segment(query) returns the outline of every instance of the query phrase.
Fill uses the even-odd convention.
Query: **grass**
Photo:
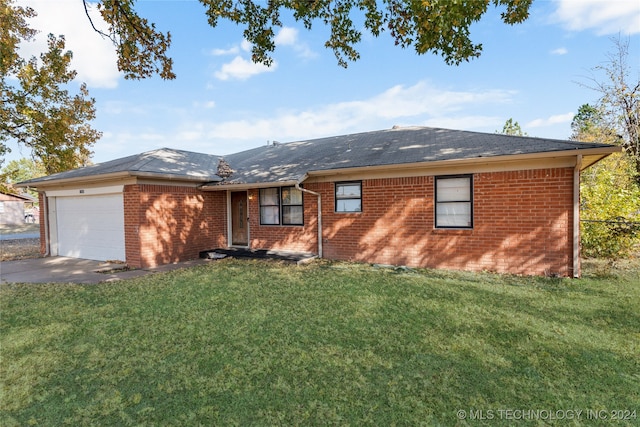
[[[40,238],[34,238],[30,239],[0,240],[0,261],[8,261],[33,258],[37,258],[40,257]]]
[[[637,425],[640,408],[640,267],[598,271],[580,280],[522,277],[424,270],[408,271],[377,268],[360,264],[318,262],[302,268],[270,262],[224,260],[199,267],[97,286],[64,284],[0,286],[0,425],[243,425],[602,425],[595,415],[620,415],[627,418],[614,425]],[[552,420],[543,411],[525,418],[507,410],[558,411],[583,410],[571,420]]]

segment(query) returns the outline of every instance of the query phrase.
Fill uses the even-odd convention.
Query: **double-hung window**
[[[268,188],[260,190],[260,223],[266,225],[279,225],[280,221],[279,188]]]
[[[473,191],[471,175],[459,175],[455,176],[435,177],[435,226],[438,228],[473,228],[473,202],[472,197]]]
[[[362,212],[362,184],[359,180],[354,182],[340,182],[335,184],[335,212],[341,212],[345,213],[350,212]]]
[[[263,225],[304,225],[303,208],[303,199],[302,192],[294,187],[283,187],[281,188],[266,188],[260,190],[260,223]]]
[[[282,221],[283,225],[303,225],[303,196],[301,191],[294,187],[285,187],[281,189]]]

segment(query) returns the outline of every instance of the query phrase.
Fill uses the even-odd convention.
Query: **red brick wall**
[[[317,196],[306,193],[303,194],[304,211],[304,226],[260,225],[259,190],[255,189],[248,192],[249,217],[250,235],[250,247],[256,249],[264,249],[298,251],[316,253],[318,248],[317,241],[318,234],[317,227]]]
[[[363,213],[334,213],[334,183],[307,184],[306,189],[322,193],[323,229],[323,246],[325,258],[411,266],[540,275],[572,275],[573,168],[559,168],[524,171],[481,173],[473,175],[474,199],[474,228],[466,230],[434,229],[434,178],[423,176],[407,178],[370,179],[362,181]],[[144,267],[176,262],[197,257],[200,251],[227,245],[226,192],[202,192],[194,188],[153,185],[130,185],[124,190],[126,255],[129,265]],[[304,226],[260,226],[259,203],[259,189],[248,191],[250,248],[317,252],[317,196],[304,193]]]
[[[467,230],[434,229],[434,177],[421,177],[362,180],[363,213],[334,213],[334,183],[308,184],[305,188],[322,193],[323,227],[323,246],[325,258],[411,266],[540,275],[572,275],[573,168],[481,173],[473,175],[474,197],[474,228]],[[250,228],[251,247],[317,252],[316,196],[304,194],[305,216],[305,227],[259,226],[258,190],[250,191]]]
[[[572,263],[572,213],[573,170],[568,168],[474,174],[474,228],[469,230],[434,229],[434,178],[428,177],[363,180],[363,212],[359,214],[335,214],[330,203],[323,209],[324,247],[326,257],[389,264],[398,264],[423,267],[461,269],[476,271],[488,270],[506,273],[571,275]],[[325,184],[323,190],[325,200],[333,200],[333,184]]]
[[[124,187],[125,243],[127,264],[137,267],[149,267],[197,258],[200,251],[226,246],[226,192],[203,192],[189,186],[146,185],[128,185]]]

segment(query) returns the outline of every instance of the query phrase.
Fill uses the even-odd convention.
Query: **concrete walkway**
[[[0,262],[0,282],[5,283],[69,283],[92,284],[122,280],[138,277],[150,274],[205,264],[212,261],[200,259],[174,264],[170,264],[152,268],[117,271],[122,265],[98,261],[64,257],[47,257],[39,258]]]

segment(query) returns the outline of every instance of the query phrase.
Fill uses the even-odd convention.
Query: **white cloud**
[[[499,119],[492,117],[472,117],[465,113],[466,108],[510,103],[516,93],[502,90],[474,91],[457,91],[441,90],[425,82],[420,82],[410,87],[398,85],[368,99],[340,102],[301,111],[291,110],[276,112],[275,116],[251,119],[234,120],[220,123],[208,123],[202,122],[183,124],[184,129],[199,129],[204,139],[245,140],[279,139],[290,140],[369,130],[401,123],[415,124],[420,123],[429,124],[438,122],[440,127],[448,123],[459,125],[454,127],[468,129],[477,124],[495,126]]]
[[[563,48],[558,48],[551,51],[550,53],[553,55],[565,55],[569,52],[568,51],[566,48],[562,47]]]
[[[31,6],[39,15],[28,21],[29,26],[40,31],[33,42],[21,44],[21,51],[28,56],[37,55],[46,50],[47,37],[50,32],[56,36],[64,34],[66,42],[66,48],[74,53],[71,67],[77,71],[77,81],[86,82],[89,87],[100,87],[113,88],[117,86],[120,74],[117,68],[117,60],[115,50],[110,41],[103,38],[94,31],[86,15],[82,2],[77,0],[20,0],[15,3],[21,6]],[[90,3],[89,12],[94,25],[101,30],[106,30],[106,25],[95,7],[96,3]]]
[[[245,80],[251,77],[262,73],[276,71],[278,64],[275,59],[270,67],[260,64],[256,64],[238,53],[242,52],[250,53],[253,45],[244,38],[239,46],[234,46],[227,49],[215,49],[211,50],[211,54],[215,56],[220,56],[233,54],[236,55],[232,61],[224,64],[219,71],[215,72],[214,76],[220,80]],[[292,48],[300,58],[311,58],[317,55],[304,43],[299,42],[297,29],[290,27],[284,27],[274,36],[274,41],[277,46],[288,46]]]
[[[215,56],[235,55],[239,53],[239,50],[238,46],[234,46],[228,49],[222,49],[216,48],[218,49],[212,49],[210,53]]]
[[[249,40],[243,39],[242,43],[241,41],[240,47],[243,51],[248,52],[250,52],[252,48],[253,44],[248,41]]]
[[[569,123],[573,120],[575,113],[571,112],[555,115],[545,118],[536,119],[526,124],[524,128],[535,128],[551,126],[565,123]]]
[[[277,46],[288,46],[292,47],[297,56],[303,58],[313,58],[318,56],[307,44],[299,40],[299,30],[291,27],[283,27],[273,39]]]
[[[262,64],[257,64],[240,56],[236,56],[232,61],[223,65],[219,71],[215,72],[215,77],[221,80],[227,80],[231,79],[240,80],[245,80],[255,75],[256,75],[268,72],[273,72],[277,67],[277,62],[274,61],[270,67],[268,67]]]
[[[510,105],[518,93],[504,90],[452,90],[442,89],[428,82],[422,81],[410,86],[398,85],[364,99],[351,100],[301,109],[267,111],[262,115],[224,121],[205,118],[208,114],[194,111],[171,112],[172,117],[176,118],[175,125],[162,132],[162,140],[153,140],[147,135],[154,132],[148,129],[133,130],[121,129],[113,133],[105,133],[101,141],[101,146],[114,150],[125,150],[139,152],[166,146],[200,152],[223,155],[252,148],[269,140],[279,140],[284,142],[387,128],[397,125],[420,125],[458,129],[494,131],[503,125],[505,119],[484,113],[495,106]],[[194,103],[191,108],[201,108],[202,104]],[[110,159],[122,154],[106,157]]]
[[[298,40],[298,30],[294,28],[290,27],[283,27],[274,38],[274,42],[278,45],[286,45],[291,46],[296,44]]]
[[[627,35],[635,34],[640,32],[640,9],[638,0],[558,0],[554,20],[560,22],[568,29],[574,31],[593,30],[599,35],[615,34],[620,33]]]

